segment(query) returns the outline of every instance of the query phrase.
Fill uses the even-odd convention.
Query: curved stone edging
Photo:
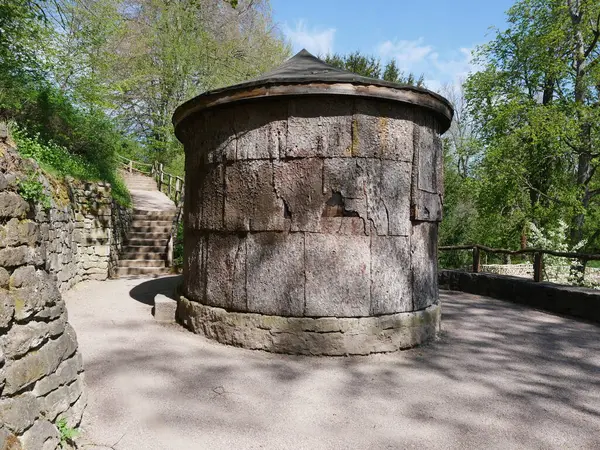
[[[222,308],[207,306],[180,296],[177,311],[178,320],[191,331],[224,344],[278,353],[333,356],[358,355],[389,352],[410,348],[426,342],[434,338],[440,329],[441,309],[439,304],[434,304],[423,310],[372,317],[352,318],[338,318],[334,317],[314,318],[282,317],[249,313],[229,312]]]

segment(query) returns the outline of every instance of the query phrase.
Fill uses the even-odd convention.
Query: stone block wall
[[[306,96],[236,104],[200,111],[180,129],[186,149],[185,240],[184,295],[191,300],[227,310],[294,317],[362,317],[420,310],[437,303],[437,223],[441,220],[443,191],[442,150],[439,132],[441,126],[434,114],[423,109],[379,100],[339,96]]]
[[[548,282],[539,282],[514,276],[501,275],[486,273],[472,273],[455,270],[440,270],[439,275],[439,283],[442,288],[493,297],[556,313],[575,317],[594,322],[600,323],[600,294],[598,290],[579,287],[561,285]]]
[[[64,418],[69,426],[75,426],[80,422],[86,402],[82,361],[75,332],[68,322],[68,314],[58,286],[67,287],[76,278],[66,274],[76,273],[77,244],[68,237],[75,232],[75,224],[69,220],[69,206],[62,207],[53,201],[53,207],[46,211],[42,205],[28,202],[19,195],[19,182],[36,170],[35,165],[22,161],[11,148],[0,142],[0,259],[0,448],[36,450],[57,448],[60,436],[55,423]],[[46,185],[48,196],[52,187],[48,180],[40,178]]]
[[[119,256],[123,247],[124,247],[127,234],[133,219],[133,210],[128,207],[124,207],[113,200],[112,207],[112,231],[110,243],[109,278],[115,276],[119,261]]]

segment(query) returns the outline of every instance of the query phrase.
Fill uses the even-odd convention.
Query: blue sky
[[[380,57],[384,62],[394,58],[404,71],[424,75],[427,87],[436,91],[444,83],[455,83],[473,69],[471,62],[471,51],[478,45],[489,41],[493,35],[490,27],[504,28],[505,24],[505,11],[513,4],[513,0],[431,0],[427,1],[381,0],[271,0],[274,20],[292,45],[295,52],[305,47],[314,54],[324,54],[330,52],[347,53],[357,50]]]

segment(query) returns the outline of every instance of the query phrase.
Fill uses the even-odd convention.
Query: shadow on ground
[[[117,438],[124,435],[119,448],[176,448],[180,449],[209,448],[321,448],[598,448],[600,444],[600,327],[544,313],[502,301],[462,293],[444,292],[441,296],[443,303],[443,332],[440,340],[413,350],[385,355],[346,358],[296,357],[238,349],[217,344],[175,326],[163,327],[153,323],[148,311],[127,303],[107,321],[93,316],[107,304],[107,297],[88,295],[80,306],[69,304],[69,311],[80,340],[91,397],[86,427],[99,440],[111,429]],[[173,279],[148,280],[130,290],[131,297],[144,303],[163,287],[176,285]]]
[[[154,297],[158,294],[163,294],[170,298],[176,299],[175,291],[177,287],[182,281],[182,275],[178,275],[174,276],[157,278],[151,280],[142,282],[129,291],[129,296],[133,299],[148,305],[154,305]]]

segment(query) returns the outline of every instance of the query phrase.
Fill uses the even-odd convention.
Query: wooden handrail
[[[437,248],[441,251],[447,251],[468,250],[472,251],[472,273],[479,273],[481,268],[480,257],[481,251],[489,253],[513,255],[530,254],[534,255],[533,265],[534,271],[534,281],[539,282],[543,281],[543,272],[544,266],[543,255],[546,254],[558,257],[562,257],[581,260],[581,261],[600,260],[600,254],[587,254],[571,252],[563,252],[552,250],[529,248],[518,250],[498,249],[485,246],[478,244],[473,244],[469,245],[443,246]]]
[[[472,245],[443,246],[437,247],[441,251],[466,250],[473,250],[475,247],[488,253],[515,255],[532,253],[533,254],[537,253],[550,255],[560,257],[581,259],[582,260],[600,260],[600,254],[587,254],[571,252],[563,252],[552,250],[529,248],[519,250],[497,249],[478,244],[470,244]]]

